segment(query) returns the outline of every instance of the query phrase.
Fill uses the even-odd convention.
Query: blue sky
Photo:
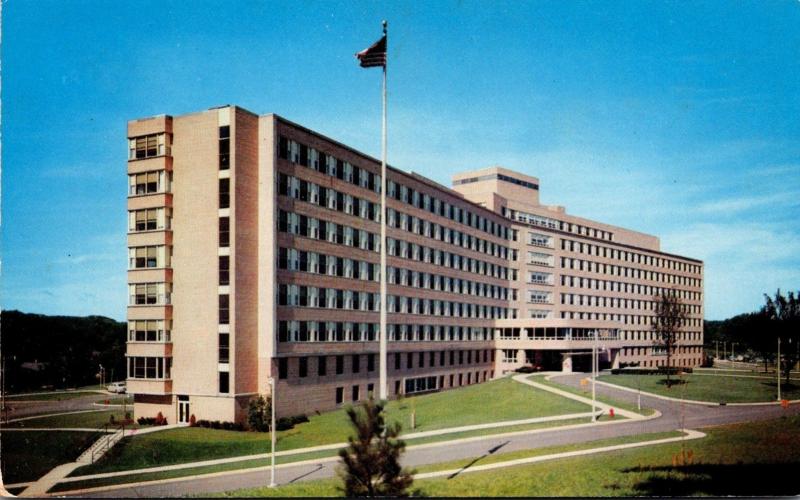
[[[100,314],[124,320],[126,297],[126,121],[162,113],[175,115],[233,103],[259,113],[275,112],[375,156],[380,154],[380,71],[360,69],[352,55],[380,37],[380,20],[389,19],[389,161],[395,166],[424,174],[448,186],[453,172],[497,164],[540,177],[542,203],[564,205],[570,213],[658,235],[664,251],[696,257],[706,262],[706,317],[719,319],[760,307],[763,293],[800,287],[800,1],[696,2],[598,1],[272,2],[13,0],[2,4],[2,307],[49,314]]]

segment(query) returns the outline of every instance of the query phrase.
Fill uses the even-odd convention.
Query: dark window
[[[337,355],[336,358],[336,375],[340,375],[344,373],[344,356],[342,355]]]
[[[229,372],[219,372],[219,393],[229,393]]]
[[[287,159],[288,157],[288,139],[282,136],[280,137],[279,138],[279,157],[282,159]]]
[[[343,403],[343,387],[337,387],[336,390],[336,403],[337,405]]]
[[[453,350],[449,351],[449,363],[451,366],[455,364],[455,351],[451,351]],[[452,383],[451,384],[452,386]]]
[[[429,365],[430,367],[434,367],[435,365],[435,357],[436,353],[432,351],[429,354]]]
[[[229,363],[229,333],[219,333],[218,340],[218,353],[219,363]]]
[[[327,371],[327,357],[325,356],[319,356],[318,359],[318,376],[325,376]]]
[[[303,378],[307,377],[308,371],[308,361],[306,357],[300,357],[299,360],[299,377]]]
[[[463,365],[464,363],[464,351],[462,350],[460,351],[459,352],[459,365]]]
[[[360,394],[359,393],[359,387],[358,385],[354,385],[353,387],[352,385],[352,400],[354,401],[358,401],[359,399]]]
[[[401,388],[401,382],[402,381],[399,380],[395,381],[395,394],[398,395],[400,394]]]
[[[218,305],[219,324],[229,324],[229,295],[224,294],[219,296]]]
[[[368,363],[368,367],[367,368],[368,372],[372,372],[375,371],[375,355],[373,354],[368,354],[368,358],[367,359]]]
[[[288,358],[278,358],[278,372],[279,370],[278,379],[286,379],[288,375]]]
[[[394,356],[394,361],[395,359],[394,366],[395,370],[400,370],[401,368],[401,354],[399,353],[395,353]]]
[[[440,366],[444,366],[445,364],[445,351],[441,351],[439,354],[439,364]],[[443,384],[444,383],[440,384],[443,385]]]
[[[219,247],[229,247],[230,239],[230,221],[229,217],[219,217]]]
[[[230,208],[230,179],[225,178],[223,179],[219,179],[219,208]]]
[[[418,358],[419,356],[419,367],[422,368],[425,366],[425,361],[424,352],[420,352]]]
[[[219,129],[219,169],[224,170],[228,169],[230,165],[230,126],[221,126]]]
[[[229,285],[230,281],[229,271],[229,267],[230,263],[229,256],[219,256],[219,285],[226,286],[224,285]]]
[[[409,370],[413,368],[413,353],[407,353],[407,369],[409,369]]]
[[[367,397],[370,398],[374,397],[374,385],[375,384],[371,383],[367,385]]]
[[[352,356],[352,372],[355,373],[359,373],[360,371],[360,355],[357,354]]]

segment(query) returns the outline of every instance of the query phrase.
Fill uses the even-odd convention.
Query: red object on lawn
[[[610,408],[609,412],[610,418],[614,418],[615,415],[614,410],[613,408]]]

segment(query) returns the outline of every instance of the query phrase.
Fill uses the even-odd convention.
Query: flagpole
[[[381,400],[386,400],[388,396],[387,383],[387,339],[388,335],[387,328],[387,276],[386,253],[386,220],[387,214],[386,203],[387,181],[386,163],[387,153],[387,77],[388,55],[388,37],[387,40],[386,60],[383,66],[382,111],[382,150],[381,173],[381,232],[380,255],[380,307],[379,348],[380,365],[379,370],[379,395]],[[383,34],[387,36],[387,22],[383,20]]]

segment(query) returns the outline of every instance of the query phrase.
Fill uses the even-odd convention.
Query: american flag
[[[385,34],[383,37],[368,48],[356,54],[356,56],[360,61],[360,66],[365,68],[374,67],[386,67],[387,43],[387,38]]]

